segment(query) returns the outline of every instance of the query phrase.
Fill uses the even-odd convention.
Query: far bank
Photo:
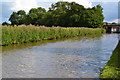
[[[0,44],[1,45],[19,44],[21,43],[32,42],[41,40],[45,40],[58,39],[63,38],[74,37],[79,36],[94,35],[101,35],[106,32],[106,30],[102,28],[87,28],[71,27],[66,27],[68,28],[60,27],[51,27],[39,26],[27,25],[29,26],[21,25],[19,26],[14,26],[16,27],[10,26],[1,26],[0,28],[2,28],[2,40]]]

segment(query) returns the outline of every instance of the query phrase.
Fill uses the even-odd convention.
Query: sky
[[[118,14],[118,0],[113,0],[115,1],[111,0],[104,0],[104,3],[103,0],[0,0],[0,24],[3,22],[9,22],[8,20],[13,11],[24,10],[27,12],[32,8],[42,7],[46,9],[47,11],[48,9],[51,5],[52,3],[56,3],[58,1],[62,1],[75,2],[80,4],[81,5],[82,5],[87,8],[90,7],[90,8],[96,5],[100,4],[103,8],[103,13],[105,17],[104,21],[107,22],[118,22],[119,19],[120,21]]]

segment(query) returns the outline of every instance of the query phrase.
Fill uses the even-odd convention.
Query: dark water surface
[[[70,39],[64,40],[66,39],[60,40],[42,41],[38,42],[21,44],[17,45],[5,46],[2,47],[3,51],[2,56],[2,74],[3,78],[98,78],[100,73],[100,71],[107,62],[112,54],[112,52],[116,46],[118,42],[118,34],[104,34],[104,35],[100,37],[88,38],[84,38]]]

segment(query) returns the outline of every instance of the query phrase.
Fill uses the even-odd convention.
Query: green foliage
[[[14,25],[18,25],[25,24],[26,20],[26,12],[23,10],[21,10],[17,12],[13,12],[9,19],[10,22],[11,20],[11,24]]]
[[[112,25],[117,25],[117,23],[113,22]]]
[[[54,26],[73,27],[94,27],[92,28],[101,27],[103,25],[104,15],[103,17],[102,10],[103,10],[101,6],[99,5],[96,6],[92,8],[84,8],[84,6],[77,4],[79,3],[71,2],[66,2],[60,1],[56,3],[51,5],[51,6],[47,12],[46,11],[45,9],[40,7],[38,8],[32,8],[27,15],[23,10],[21,10],[17,12],[13,12],[9,20],[11,21],[12,25],[19,25],[23,24],[30,25],[28,24],[37,25]]]
[[[104,70],[103,70],[101,75],[100,78],[120,78],[120,66],[119,62],[120,52],[120,40],[117,46],[113,52],[112,57],[111,55],[110,59],[107,64],[104,68]]]
[[[29,26],[31,25],[27,26],[22,25],[17,27],[16,26],[12,27],[12,26],[7,27],[7,26],[2,27],[2,43],[0,45],[18,44],[21,43],[36,41],[41,40],[46,40],[55,39],[62,38],[73,37],[78,36],[93,35],[100,35],[105,32],[105,30],[100,28],[93,29],[91,28],[67,28],[55,27],[49,28],[51,27],[43,27]]]
[[[99,5],[96,6],[91,9],[89,8],[84,11],[81,16],[81,20],[82,18],[81,23],[82,23],[81,26],[86,26],[95,28],[100,27],[102,27],[103,23],[104,17],[102,13],[102,9],[103,10],[101,6]]]
[[[9,26],[10,24],[6,22],[3,22],[2,25],[5,26],[5,25]]]
[[[120,78],[120,71],[118,71],[118,68],[110,66],[105,66],[104,71],[103,69],[103,74],[101,74],[101,78]],[[120,69],[119,68],[119,70],[120,70]]]
[[[39,7],[40,8],[35,9],[37,8],[33,8],[29,11],[28,15],[29,23],[27,24],[31,23],[29,24],[36,25],[42,25],[42,21],[43,17],[46,12],[47,11],[43,8]]]

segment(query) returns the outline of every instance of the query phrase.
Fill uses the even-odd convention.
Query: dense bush
[[[29,26],[20,25],[22,26],[12,27],[13,26],[5,27],[7,26],[2,27],[2,41],[1,45],[7,45],[15,43],[14,44],[29,42],[41,40],[48,40],[53,39],[64,38],[77,36],[88,35],[100,35],[105,32],[105,30],[100,28],[93,29],[91,28],[68,28],[54,27],[50,28],[52,27],[48,27],[40,26],[42,27],[33,26],[29,25]]]

